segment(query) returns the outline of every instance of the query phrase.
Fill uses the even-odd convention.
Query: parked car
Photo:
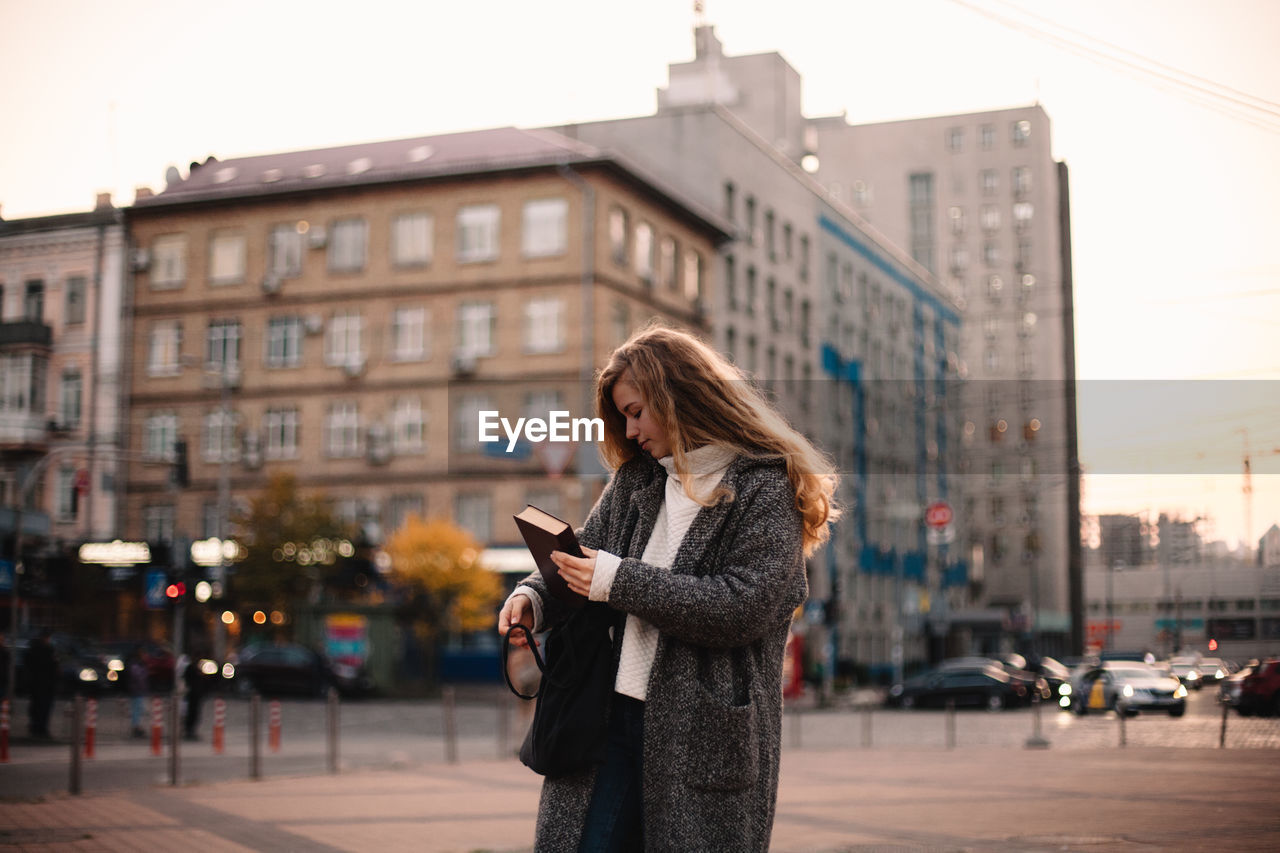
[[[1169,667],[1174,675],[1189,689],[1199,690],[1202,686],[1199,657],[1191,657],[1183,656],[1171,658],[1168,662]]]
[[[1095,710],[1117,710],[1133,716],[1141,711],[1164,711],[1173,717],[1181,717],[1185,713],[1187,689],[1178,679],[1166,674],[1153,666],[1139,662],[1118,661],[1102,663],[1082,674],[1078,689],[1074,690],[1073,707],[1077,714],[1083,715]],[[1100,695],[1095,695],[1095,686],[1100,690]]]
[[[1026,659],[1019,654],[1011,654],[1002,659],[972,656],[948,659],[940,662],[938,670],[979,669],[994,667],[1001,669],[1027,689],[1028,702],[1036,696],[1043,700],[1048,700],[1053,696],[1046,680],[1034,672],[1028,670]]]
[[[54,633],[49,639],[57,659],[58,669],[55,692],[59,696],[72,696],[78,694],[95,695],[107,689],[109,685],[107,668],[98,657],[88,650],[87,644],[82,639],[63,633]],[[10,651],[16,655],[15,677],[17,694],[29,694],[30,681],[26,666],[27,653],[31,643],[31,638],[21,638]]]
[[[1238,711],[1243,716],[1258,714],[1280,716],[1280,659],[1271,658],[1263,661],[1242,681]]]
[[[952,701],[956,707],[983,707],[993,711],[1030,702],[1030,691],[1026,685],[996,664],[973,668],[942,667],[914,677],[892,687],[887,698],[888,704],[908,709],[919,707],[944,707]]]
[[[245,694],[256,692],[267,695],[283,694],[323,696],[332,685],[345,693],[367,692],[372,689],[372,683],[362,671],[350,666],[339,667],[339,672],[320,654],[300,644],[287,643],[283,644],[249,646],[231,659],[231,683],[238,692]],[[223,666],[224,678],[229,669]]]
[[[1200,686],[1202,690],[1206,686],[1214,688],[1238,668],[1232,662],[1217,658],[1202,658],[1197,668],[1200,675]]]
[[[1239,707],[1244,679],[1255,671],[1258,664],[1258,660],[1252,660],[1246,665],[1221,680],[1218,687],[1218,698],[1219,702],[1235,708]]]

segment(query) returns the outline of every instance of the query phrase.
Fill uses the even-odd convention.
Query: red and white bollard
[[[151,750],[153,755],[158,756],[162,754],[163,727],[164,713],[164,700],[159,697],[153,697],[152,702]]]
[[[281,707],[279,701],[274,700],[270,702],[269,719],[269,745],[272,752],[278,752],[280,748],[281,738]]]
[[[9,757],[10,701],[5,699],[0,702],[0,763],[8,763]]]
[[[97,720],[97,700],[91,697],[87,702],[86,722],[84,748],[84,756],[87,758],[93,758],[95,753],[95,744]]]
[[[225,712],[225,700],[219,698],[215,700],[214,707],[212,742],[213,750],[215,754],[222,754],[224,750]]]

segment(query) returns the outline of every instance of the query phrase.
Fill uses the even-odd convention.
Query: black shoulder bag
[[[511,631],[524,631],[536,664],[542,675],[540,686],[533,695],[522,694],[511,682],[507,664],[511,632],[503,639],[502,658],[504,678],[511,691],[520,698],[537,700],[533,721],[519,752],[520,761],[537,773],[553,778],[582,770],[604,760],[609,706],[614,686],[613,647],[609,629],[613,621],[612,612],[606,605],[593,602],[584,606],[551,631],[546,640],[545,662],[528,630],[522,625],[511,625]]]

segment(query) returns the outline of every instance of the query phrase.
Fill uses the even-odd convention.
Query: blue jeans
[[[618,853],[643,850],[643,810],[642,791],[643,769],[643,726],[644,702],[617,693],[613,696],[605,762],[599,767],[578,853]]]

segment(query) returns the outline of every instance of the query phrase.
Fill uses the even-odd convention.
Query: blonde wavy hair
[[[626,419],[614,404],[612,394],[618,381],[631,382],[642,396],[654,420],[665,430],[672,447],[674,467],[691,499],[707,506],[730,494],[722,488],[703,499],[689,491],[687,452],[706,445],[721,445],[753,459],[782,459],[795,492],[795,505],[803,518],[804,552],[807,557],[829,537],[829,525],[841,515],[833,497],[837,479],[833,464],[785,419],[741,371],[710,346],[688,333],[660,325],[651,325],[639,331],[615,350],[596,378],[596,413],[605,424],[602,454],[607,465],[615,470],[641,452],[637,442],[626,437]]]

